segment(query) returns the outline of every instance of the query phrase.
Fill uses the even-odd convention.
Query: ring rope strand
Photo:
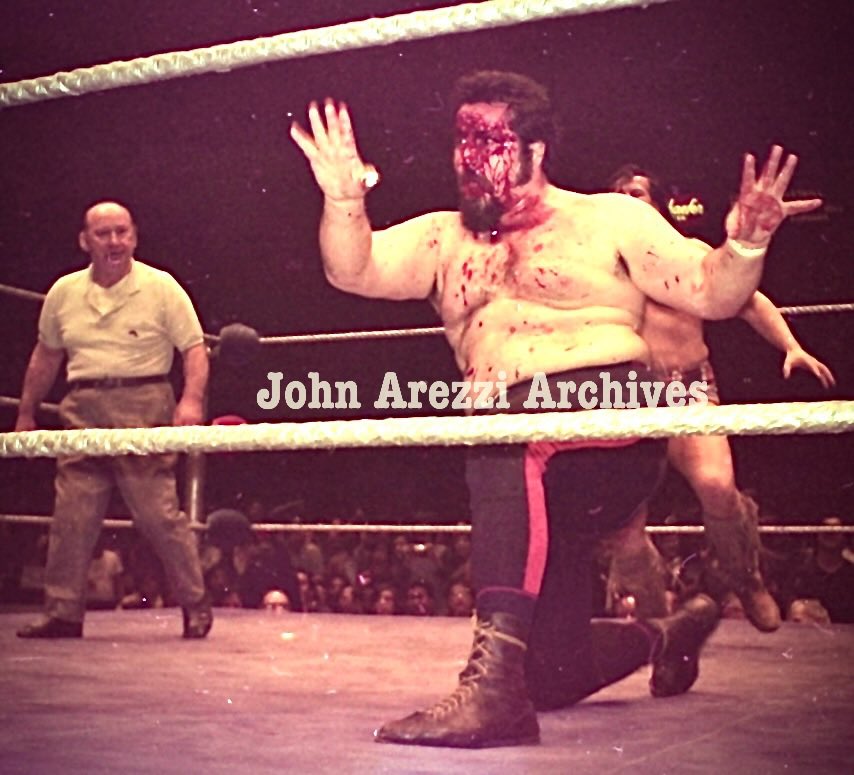
[[[339,332],[322,332],[259,337],[261,344],[280,344],[345,341],[409,337],[444,334],[444,328],[439,326],[399,329],[387,329]],[[823,304],[778,307],[778,311],[785,315],[822,314],[854,311],[854,303],[829,303]],[[45,294],[0,283],[0,293],[43,302]],[[214,334],[205,334],[205,340],[215,342],[221,337]]]
[[[20,298],[38,301],[43,301],[45,297],[45,294],[29,290],[3,284],[0,284],[0,293]]]
[[[225,72],[262,63],[389,44],[450,34],[515,25],[521,23],[636,6],[643,7],[672,0],[489,0],[479,3],[469,3],[364,20],[182,51],[164,53],[105,64],[0,85],[0,108],[194,75]]]
[[[20,406],[20,398],[5,396],[0,396],[0,407],[16,407]],[[42,402],[39,407],[40,410],[45,412],[58,413],[60,408],[58,404],[46,402]]]
[[[471,526],[467,524],[440,525],[420,524],[385,524],[271,523],[252,523],[249,528],[257,532],[272,532],[295,533],[301,532],[322,533],[441,533],[458,534],[471,532]],[[761,525],[757,527],[761,533],[784,534],[854,534],[854,525]],[[646,532],[656,534],[702,534],[705,530],[702,525],[646,525]],[[0,514],[0,523],[19,524],[50,524],[52,516],[38,515]],[[108,518],[103,521],[103,528],[108,529],[128,529],[136,527],[132,520]],[[204,523],[192,523],[191,528],[197,530],[206,530],[209,526]]]
[[[690,435],[774,435],[808,433],[842,433],[854,430],[854,401],[835,401],[730,405],[723,406],[698,404],[675,408],[608,409],[522,414],[498,414],[471,416],[423,416],[399,418],[269,423],[228,426],[190,426],[135,429],[88,429],[0,433],[0,457],[51,457],[74,454],[105,456],[175,452],[222,452],[410,446],[437,446],[524,443],[535,441],[578,441]]]
[[[311,333],[260,337],[259,341],[263,344],[284,344],[318,342],[348,341],[391,338],[397,338],[445,334],[445,329],[441,326],[415,328],[322,333]],[[823,314],[842,312],[854,312],[854,303],[832,303],[824,304],[778,307],[778,311],[784,315]]]

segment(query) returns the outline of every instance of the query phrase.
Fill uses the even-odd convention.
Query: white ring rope
[[[329,342],[411,337],[433,335],[444,335],[445,329],[441,326],[400,329],[370,330],[343,332],[270,336],[260,337],[259,341],[263,344],[291,344],[315,342]],[[842,312],[854,312],[854,303],[833,303],[809,305],[777,307],[780,314],[792,316],[811,314],[824,314]],[[216,340],[216,335],[208,338]]]
[[[487,2],[471,3],[366,20],[183,51],[166,53],[77,69],[71,71],[0,85],[0,107],[4,107],[193,75],[215,72],[219,73],[267,62],[362,48],[482,29],[494,28],[559,17],[636,6],[645,7],[670,0],[488,0]]]
[[[361,523],[357,524],[307,523],[254,523],[249,526],[253,531],[262,532],[297,533],[301,532],[320,533],[438,533],[465,534],[471,532],[471,526],[467,524],[442,525],[418,524],[375,524]],[[843,534],[854,533],[854,525],[759,525],[759,533],[786,534]],[[646,525],[646,532],[654,534],[701,534],[705,532],[703,525]],[[38,515],[0,514],[0,523],[50,525],[53,516]],[[136,527],[131,519],[109,519],[103,519],[102,528],[107,529],[127,529]],[[205,523],[191,523],[190,528],[201,531],[210,527]]]
[[[385,339],[443,335],[445,329],[441,326],[399,329],[387,329],[341,332],[328,332],[265,336],[259,337],[260,343],[274,345]],[[841,312],[854,312],[854,303],[831,303],[823,304],[778,307],[780,313],[786,315],[823,314]],[[0,284],[0,293],[41,302],[46,296],[42,293]],[[205,334],[205,340],[214,343],[220,340],[219,334]]]
[[[72,454],[103,456],[173,452],[221,452],[407,446],[438,446],[519,443],[534,441],[578,441],[586,439],[608,440],[645,437],[667,437],[696,434],[713,435],[840,433],[854,430],[854,401],[829,401],[821,402],[731,405],[719,406],[697,404],[680,408],[600,409],[589,411],[529,414],[502,414],[471,416],[418,417],[223,426],[195,426],[136,429],[93,429],[0,433],[0,457],[53,457]]]

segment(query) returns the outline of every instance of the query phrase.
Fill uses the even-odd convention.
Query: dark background
[[[830,0],[682,0],[670,3],[293,60],[1,110],[0,282],[44,292],[58,276],[86,263],[75,247],[82,211],[95,200],[114,197],[130,205],[140,228],[139,258],[171,270],[189,290],[210,333],[235,320],[254,326],[263,335],[437,325],[427,303],[393,303],[352,298],[329,287],[321,275],[316,241],[320,199],[306,164],[286,133],[292,116],[303,120],[308,100],[329,95],[349,102],[363,154],[383,171],[383,181],[368,200],[375,225],[382,226],[427,210],[455,207],[445,95],[456,76],[480,68],[512,69],[531,75],[551,88],[562,131],[551,169],[554,183],[580,191],[596,191],[616,167],[629,160],[649,166],[668,182],[677,201],[702,200],[706,213],[688,223],[688,230],[716,243],[721,239],[723,213],[737,186],[743,152],[765,153],[775,141],[802,157],[791,194],[824,197],[825,209],[783,225],[770,255],[761,288],[781,306],[853,300],[850,126],[854,121],[850,85],[851,4]],[[79,2],[5,0],[0,7],[0,78],[7,82],[100,63],[442,5],[408,1],[186,0],[182,3],[118,0]],[[346,517],[358,504],[379,519],[456,521],[467,514],[459,450],[399,449],[214,456],[209,462],[209,505],[260,495],[271,505],[303,497],[310,518]],[[235,412],[255,421],[338,419],[381,414],[370,406],[386,370],[406,379],[454,379],[455,367],[441,336],[377,342],[266,347],[259,361],[240,372],[218,369],[212,384],[212,415]],[[757,493],[765,510],[783,521],[817,520],[832,511],[850,519],[854,490],[852,435],[839,436],[733,438],[739,483]],[[806,347],[833,367],[840,385],[825,393],[810,376],[780,377],[782,357],[740,321],[708,324],[708,336],[726,403],[852,398],[851,313],[793,318],[792,325]],[[363,407],[360,411],[261,411],[254,399],[269,369],[302,381],[311,370],[328,380],[357,379]],[[34,340],[38,304],[0,295],[3,343],[0,394],[17,395]],[[0,467],[0,511],[48,514],[52,499],[52,461],[5,460]],[[0,407],[0,430],[12,429],[14,412]]]

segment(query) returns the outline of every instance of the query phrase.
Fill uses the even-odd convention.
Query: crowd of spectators
[[[364,527],[354,531],[336,520],[329,523],[338,527],[321,531],[304,525],[292,507],[268,513],[256,502],[243,510],[219,509],[208,515],[206,530],[199,531],[199,548],[207,589],[214,606],[299,612],[432,616],[472,616],[474,601],[470,572],[471,538],[464,528],[454,531],[417,532],[402,526],[400,532],[373,531],[358,511],[348,523]],[[854,556],[848,534],[837,532],[812,535],[782,534],[763,537],[763,564],[766,581],[789,621],[819,623],[854,622]],[[157,556],[134,530],[105,530],[95,550],[89,573],[89,607],[94,608],[144,608],[174,605]],[[674,609],[685,598],[702,590],[722,601],[724,617],[743,618],[737,598],[714,586],[714,576],[708,573],[702,534],[657,533],[653,538],[664,560],[667,588]],[[47,543],[45,526],[0,524],[3,552],[0,574],[2,600],[6,603],[38,604]],[[634,600],[620,590],[619,581],[609,576],[609,559],[604,548],[595,569],[598,614],[604,616],[632,616]],[[825,525],[841,525],[837,517],[822,520]]]

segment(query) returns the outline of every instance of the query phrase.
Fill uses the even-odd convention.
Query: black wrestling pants
[[[505,610],[532,624],[529,640],[529,675],[535,672],[550,680],[558,669],[577,682],[580,697],[602,686],[601,673],[591,620],[593,607],[592,564],[596,545],[603,536],[623,526],[645,503],[659,483],[665,464],[666,440],[646,439],[611,442],[548,442],[525,445],[504,445],[474,448],[468,455],[466,469],[472,519],[472,570],[479,614]],[[644,373],[635,363],[609,367],[610,380],[627,380],[629,371]],[[549,377],[584,379],[591,369]],[[636,667],[637,656],[623,667],[629,672]]]

